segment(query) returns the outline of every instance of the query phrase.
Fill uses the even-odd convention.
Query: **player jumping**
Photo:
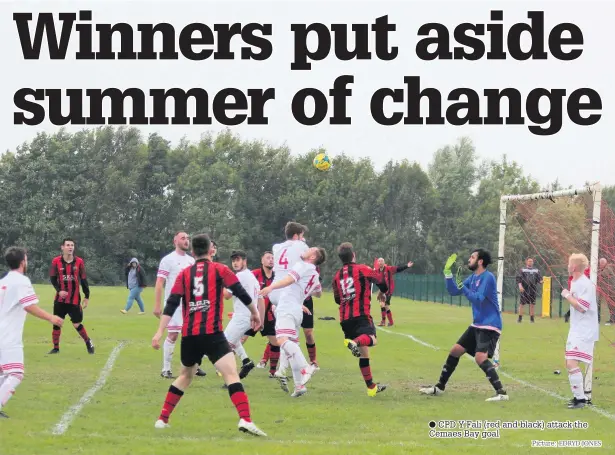
[[[457,366],[461,356],[466,353],[474,357],[477,364],[485,373],[496,393],[494,397],[489,398],[485,401],[507,401],[509,397],[504,389],[494,366],[489,359],[493,356],[502,328],[501,312],[499,308],[495,277],[490,271],[486,270],[491,261],[490,253],[482,249],[475,249],[468,260],[468,268],[475,273],[461,283],[456,283],[450,270],[456,259],[456,253],[450,256],[444,268],[447,290],[453,296],[464,294],[471,303],[474,317],[473,322],[452,348],[441,373],[440,379],[436,385],[419,389],[422,394],[437,396],[443,394],[447,383]]]
[[[24,373],[23,330],[27,313],[48,321],[56,327],[61,327],[64,321],[61,317],[49,314],[38,306],[39,300],[33,289],[30,279],[25,276],[27,269],[27,254],[23,248],[11,247],[5,252],[5,261],[10,270],[0,281],[0,418],[9,418],[3,409],[23,379]]]
[[[583,375],[579,366],[579,362],[583,362],[588,366],[592,364],[594,345],[599,338],[599,327],[595,284],[582,272],[588,268],[589,262],[586,256],[582,254],[574,254],[569,257],[568,271],[572,278],[570,289],[563,289],[562,295],[570,304],[570,327],[566,347],[565,356],[573,398],[568,404],[568,408],[574,409],[584,407],[588,402],[584,389]]]
[[[377,344],[376,330],[370,313],[371,305],[371,283],[376,283],[382,293],[386,293],[388,289],[386,284],[381,275],[367,265],[356,264],[356,258],[352,244],[345,242],[338,247],[338,255],[344,266],[335,273],[332,286],[335,301],[340,307],[340,322],[345,338],[344,342],[355,357],[360,357],[359,366],[367,388],[367,394],[371,397],[385,390],[388,386],[373,382],[370,365],[369,354],[369,347]]]
[[[403,271],[413,266],[413,262],[408,262],[407,264],[396,266],[388,266],[383,258],[378,258],[376,266],[376,270],[381,276],[381,282],[383,279],[387,286],[388,290],[385,292],[379,292],[378,297],[381,307],[381,322],[377,325],[381,326],[385,326],[386,322],[388,318],[388,326],[394,326],[393,316],[390,307],[392,295],[394,291],[395,282],[394,281],[394,275]]]
[[[75,328],[84,341],[89,354],[95,354],[94,345],[82,323],[83,319],[83,309],[87,308],[89,301],[90,291],[87,279],[85,265],[83,259],[74,255],[75,243],[71,238],[65,238],[62,243],[61,248],[62,254],[53,259],[50,268],[50,280],[56,291],[53,313],[63,319],[68,315]],[[54,325],[52,333],[53,348],[48,354],[59,354],[61,326]],[[83,287],[84,298],[81,302],[80,286]]]
[[[288,222],[285,227],[285,233],[286,241],[280,244],[273,245],[274,264],[274,275],[273,284],[279,281],[287,276],[289,272],[295,264],[301,261],[301,256],[309,248],[306,243],[304,237],[308,230],[306,226],[300,224],[295,222]],[[278,365],[277,370],[274,376],[279,380],[283,390],[287,390],[286,384],[287,382],[286,371],[289,366],[287,356],[281,356]],[[277,302],[281,291],[275,289],[269,296],[275,315]]]
[[[296,397],[301,396],[307,392],[305,385],[310,379],[314,370],[307,362],[298,344],[298,337],[304,310],[303,301],[311,295],[319,297],[322,291],[316,267],[325,262],[326,256],[325,250],[316,246],[305,251],[299,260],[288,273],[286,277],[261,290],[260,295],[265,297],[275,290],[281,290],[276,308],[276,334],[277,340],[292,369],[295,389],[291,396]],[[280,384],[284,391],[288,391],[285,381],[280,379]]]
[[[181,358],[182,368],[179,376],[170,387],[155,428],[167,428],[170,415],[191,383],[191,382],[205,354],[222,376],[228,388],[229,395],[239,415],[238,430],[259,436],[267,436],[251,420],[249,401],[239,378],[233,352],[222,331],[223,309],[222,288],[226,287],[249,309],[252,329],[257,329],[261,324],[260,317],[256,305],[230,269],[225,265],[211,261],[209,236],[202,234],[194,237],[192,241],[192,250],[197,262],[179,273],[165,306],[158,330],[151,341],[154,349],[160,349],[160,341],[165,329],[178,309],[183,317],[181,347]]]

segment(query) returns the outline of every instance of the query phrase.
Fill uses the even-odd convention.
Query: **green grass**
[[[418,387],[436,382],[449,348],[471,322],[470,308],[393,299],[396,326],[379,333],[379,344],[372,352],[372,369],[375,380],[389,384],[390,389],[374,398],[367,397],[357,361],[344,347],[338,322],[316,320],[315,334],[321,371],[315,373],[306,396],[295,400],[284,394],[264,370],[254,370],[244,382],[255,422],[270,436],[263,440],[242,435],[236,428],[238,417],[210,364],[204,364],[208,377],[196,379],[172,415],[170,428],[161,431],[153,428],[170,382],[159,377],[162,353],[151,348],[150,341],[159,321],[151,315],[153,296],[151,288],[144,293],[148,315],[137,316],[136,305],[128,316],[119,313],[128,291],[120,288],[94,288],[84,324],[96,344],[96,356],[88,355],[81,339],[69,323],[63,331],[60,356],[49,356],[51,325],[28,316],[25,333],[25,379],[5,409],[12,419],[0,421],[0,455],[67,454],[117,455],[210,453],[237,454],[385,454],[416,453],[425,454],[528,453],[533,452],[563,453],[566,449],[531,449],[531,440],[602,440],[603,448],[597,452],[614,453],[613,420],[588,409],[567,410],[563,401],[502,376],[512,401],[501,403],[484,403],[493,392],[482,371],[470,360],[462,361],[441,398],[419,396]],[[516,324],[514,315],[506,315],[502,347],[502,372],[565,397],[571,396],[563,363],[563,352],[568,325],[559,320],[540,319],[534,324]],[[579,420],[590,424],[587,430],[500,430],[500,439],[430,439],[428,421],[453,420],[552,421]],[[594,401],[600,409],[615,415],[615,365],[610,344],[603,335],[595,353]],[[110,354],[122,339],[126,342],[107,381],[60,437],[50,432],[64,414],[95,383]],[[337,316],[337,307],[328,294],[315,302],[317,316]],[[259,336],[246,342],[247,352],[258,361],[266,341]],[[51,287],[35,286],[46,309],[51,310]],[[409,334],[440,349],[436,351],[400,334]],[[602,334],[615,339],[614,327],[601,327]],[[174,371],[179,372],[179,349],[175,350]],[[596,449],[574,449],[576,453],[594,453]],[[553,375],[554,369],[562,369],[563,375]]]

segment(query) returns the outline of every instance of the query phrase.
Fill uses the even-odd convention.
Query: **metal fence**
[[[407,274],[400,273],[395,276],[395,285],[394,296],[411,299],[411,300],[461,306],[467,306],[471,305],[465,296],[461,295],[453,297],[448,293],[443,275],[429,275]],[[502,307],[502,312],[517,312],[519,303],[519,290],[514,275],[510,277],[504,277]],[[557,282],[567,283],[568,276],[560,276],[551,280],[552,289],[550,293],[551,311],[550,317],[563,317],[570,305],[563,301]],[[543,288],[539,286],[536,299],[536,315],[541,314]]]

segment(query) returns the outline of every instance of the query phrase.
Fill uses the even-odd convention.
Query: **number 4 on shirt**
[[[279,260],[279,265],[283,266],[285,270],[286,268],[287,270],[289,264],[288,259],[284,256],[286,256],[287,249],[283,249],[282,253]]]

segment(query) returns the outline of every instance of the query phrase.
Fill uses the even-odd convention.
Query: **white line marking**
[[[394,335],[403,336],[410,339],[415,342],[427,347],[431,348],[435,350],[440,350],[440,348],[425,342],[413,336],[413,335],[396,332],[381,328],[378,329],[381,330],[387,333],[394,334]]]
[[[60,435],[66,432],[68,428],[77,415],[79,414],[85,405],[89,403],[93,396],[104,386],[113,366],[119,355],[126,342],[123,341],[113,349],[106,363],[102,369],[99,377],[95,384],[82,396],[78,403],[67,410],[60,420],[55,426],[51,432],[55,435]]]
[[[521,379],[519,379],[507,373],[500,368],[498,373],[518,383],[562,401],[568,401],[569,399],[551,391],[547,390]],[[386,329],[378,328],[378,329],[388,333],[408,338],[424,346],[429,347],[435,350],[439,350],[441,349],[417,338],[412,335],[398,332],[394,332]],[[615,421],[615,415],[593,405],[585,407],[596,413],[611,420]]]

